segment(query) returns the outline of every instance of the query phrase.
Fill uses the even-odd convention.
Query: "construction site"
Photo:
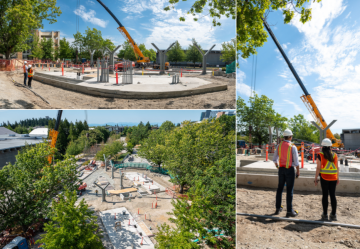
[[[263,20],[264,26],[267,30],[304,94],[301,98],[314,120],[310,123],[319,135],[316,142],[311,142],[294,137],[291,141],[292,145],[296,147],[298,152],[299,170],[295,178],[293,197],[293,209],[297,213],[294,218],[289,217],[286,212],[276,213],[276,194],[280,181],[280,173],[273,160],[276,149],[285,139],[284,130],[273,126],[269,123],[268,127],[263,127],[268,135],[268,143],[264,145],[252,143],[250,138],[248,142],[238,140],[237,159],[237,201],[236,205],[237,219],[237,248],[360,248],[360,213],[359,209],[360,199],[360,141],[357,135],[357,129],[343,129],[340,138],[335,136],[330,128],[337,120],[327,123],[318,108],[266,21]],[[317,170],[317,159],[322,150],[322,141],[327,138],[331,146],[331,150],[337,154],[337,168],[339,172],[339,182],[336,188],[337,212],[337,220],[327,220],[322,218],[323,211],[322,200],[323,194],[320,184],[316,185],[314,180]],[[286,209],[286,189],[282,194],[282,204]],[[247,135],[251,138],[253,130],[249,129]]]
[[[202,59],[201,69],[193,69],[186,67],[174,67],[165,61],[167,53],[176,42],[171,43],[167,48],[158,48],[156,44],[152,43],[157,52],[159,63],[151,62],[149,58],[143,55],[142,51],[123,25],[111,11],[108,7],[98,0],[98,1],[118,25],[118,30],[131,46],[136,57],[136,61],[115,60],[115,54],[121,45],[117,46],[114,50],[106,49],[107,56],[93,60],[95,50],[89,49],[91,60],[79,64],[76,56],[76,63],[64,61],[24,60],[16,59],[0,61],[0,87],[8,90],[0,95],[0,107],[7,109],[98,109],[198,109],[206,108],[219,109],[227,108],[234,109],[236,76],[234,62],[226,66],[226,70],[213,63],[211,68],[207,69],[208,61],[211,52],[215,45],[205,52],[195,43]],[[25,66],[31,65],[34,73],[32,88],[22,85]]]

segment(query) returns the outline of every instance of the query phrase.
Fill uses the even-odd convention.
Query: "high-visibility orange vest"
[[[321,167],[320,171],[321,177],[325,180],[332,181],[336,181],[338,177],[337,174],[337,155],[336,153],[332,153],[333,159],[334,157],[334,162],[331,162],[327,160],[322,152],[319,153],[319,154],[321,158]]]
[[[31,78],[33,75],[33,70],[34,69],[30,68],[28,74],[28,78]]]
[[[26,67],[25,69],[26,65],[24,63],[23,70],[25,74],[26,72]]]
[[[292,165],[292,144],[289,142],[284,141],[280,143],[278,147],[279,163],[280,167],[290,168]]]

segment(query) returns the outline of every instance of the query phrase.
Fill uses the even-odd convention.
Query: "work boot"
[[[337,218],[336,214],[332,215],[334,214],[330,214],[330,221],[337,221]]]
[[[282,206],[278,209],[275,210],[277,211],[273,214],[275,215],[279,215],[282,210],[283,210],[283,206]]]
[[[298,215],[298,211],[295,210],[291,210],[291,212],[287,212],[286,216],[287,218],[292,217],[296,217]]]
[[[324,221],[328,221],[328,215],[323,213],[321,216],[321,220]]]

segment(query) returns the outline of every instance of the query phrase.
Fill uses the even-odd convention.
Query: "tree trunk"
[[[6,59],[10,59],[10,50],[7,50],[6,53]]]
[[[179,193],[182,194],[183,194],[184,184],[180,184],[180,188]]]

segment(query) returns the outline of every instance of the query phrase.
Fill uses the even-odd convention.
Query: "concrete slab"
[[[144,178],[142,174],[135,172],[126,172],[125,175],[127,178],[128,179],[133,182],[134,185],[139,186],[140,186],[149,193],[149,190],[152,194],[153,193],[165,192],[166,188],[158,183],[154,181],[145,174],[144,173]]]
[[[90,78],[86,75],[84,79],[77,80],[75,72],[67,72],[63,77],[61,72],[39,72],[34,74],[34,80],[38,81],[58,87],[97,96],[109,97],[147,99],[153,99],[175,97],[188,96],[198,94],[227,90],[227,84],[214,83],[200,78],[192,77],[180,77],[180,83],[176,84],[172,84],[172,76],[163,75],[159,76],[144,75],[136,75],[133,79],[134,84],[121,84],[122,77],[119,77],[119,84],[116,84],[116,79],[111,76],[108,83],[99,83],[96,78]]]
[[[147,235],[148,231],[145,229],[144,225],[139,225],[135,218],[128,211],[125,207],[117,208],[100,212],[100,216],[104,225],[111,242],[115,248],[124,248],[128,249],[137,248],[150,249],[155,248],[153,244]],[[121,221],[121,228],[114,229],[116,228],[114,226],[116,221]],[[127,215],[122,215],[124,211]],[[116,216],[116,220],[114,220],[115,214]],[[141,241],[143,243],[141,246]],[[144,226],[145,232],[143,229]]]

